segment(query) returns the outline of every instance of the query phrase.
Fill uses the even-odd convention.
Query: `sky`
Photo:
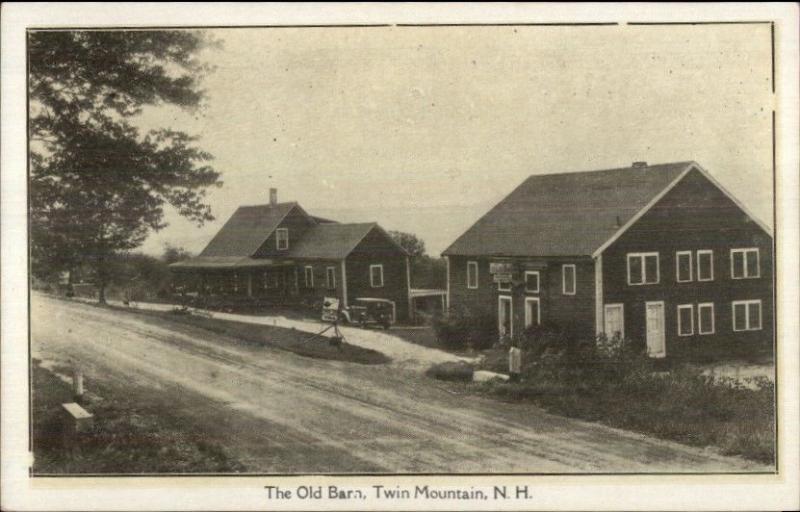
[[[307,212],[341,221],[378,221],[385,229],[412,232],[424,240],[430,254],[437,255],[529,175],[622,167],[634,162],[697,161],[761,220],[772,227],[771,41],[769,25],[627,26],[595,27],[439,27],[219,29],[210,32],[222,45],[204,51],[199,57],[217,68],[201,82],[207,93],[206,109],[194,114],[163,106],[148,108],[140,120],[142,127],[171,127],[199,136],[198,145],[215,156],[213,165],[222,175],[223,187],[209,191],[208,201],[217,220],[199,228],[171,211],[166,216],[170,226],[150,236],[141,250],[160,255],[166,242],[198,253],[239,205],[268,203],[270,186],[278,189],[279,201],[298,201]]]

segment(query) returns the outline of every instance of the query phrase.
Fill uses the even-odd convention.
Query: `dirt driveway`
[[[114,383],[142,400],[158,396],[157,402],[175,404],[163,413],[180,416],[186,427],[223,442],[250,471],[286,473],[333,472],[533,472],[537,473],[608,472],[676,472],[765,470],[757,464],[614,429],[548,414],[535,407],[460,395],[409,370],[312,359],[273,349],[243,347],[207,331],[171,324],[160,319],[32,295],[32,341],[34,357],[53,362],[80,361],[88,377]]]
[[[392,360],[390,364],[395,367],[420,371],[424,371],[434,364],[451,361],[475,361],[472,359],[452,354],[444,351],[415,344],[391,334],[391,330],[387,332],[375,329],[364,329],[346,325],[339,328],[349,344],[381,352]],[[289,318],[279,315],[249,315],[201,310],[202,314],[209,315],[216,319],[229,320],[247,323],[292,328],[302,331],[312,333],[320,331],[328,325],[319,321]],[[131,307],[145,310],[162,311],[169,311],[177,306],[167,304],[149,303],[138,302],[131,305]],[[122,303],[108,302],[111,304],[123,307]]]

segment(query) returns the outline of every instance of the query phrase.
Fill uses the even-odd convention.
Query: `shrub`
[[[447,348],[454,349],[474,348],[480,350],[492,347],[497,342],[498,334],[495,318],[489,314],[474,314],[466,310],[454,311],[448,316],[435,318],[433,324],[438,342]]]
[[[472,366],[464,362],[445,362],[431,366],[426,372],[426,375],[434,378],[440,380],[465,382],[472,381],[474,370]]]

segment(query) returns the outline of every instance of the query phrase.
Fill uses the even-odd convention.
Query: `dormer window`
[[[289,234],[287,228],[280,228],[276,230],[276,245],[278,250],[288,250],[289,246]]]

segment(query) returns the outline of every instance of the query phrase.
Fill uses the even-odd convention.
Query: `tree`
[[[424,241],[420,239],[414,234],[397,231],[388,231],[393,240],[406,250],[409,254],[410,258],[411,276],[411,286],[417,288],[444,288],[446,285],[446,262],[441,258],[434,258],[427,255]]]
[[[413,261],[425,255],[426,253],[425,243],[414,234],[398,231],[389,231],[389,234],[396,243],[406,250]]]
[[[177,262],[186,260],[192,257],[191,253],[182,247],[177,247],[170,244],[166,244],[161,258],[167,265]]]
[[[196,60],[197,51],[212,43],[202,32],[169,30],[161,31],[30,31],[29,47],[31,256],[35,273],[66,269],[85,262],[94,267],[99,289],[99,301],[103,303],[110,270],[107,263],[117,251],[127,251],[140,245],[150,231],[164,228],[164,208],[168,205],[199,225],[213,219],[209,206],[203,203],[207,186],[220,186],[219,175],[208,163],[213,156],[193,146],[196,139],[178,130],[160,129],[143,134],[132,123],[145,106],[173,105],[193,112],[201,108],[204,96],[198,81],[211,69]]]

